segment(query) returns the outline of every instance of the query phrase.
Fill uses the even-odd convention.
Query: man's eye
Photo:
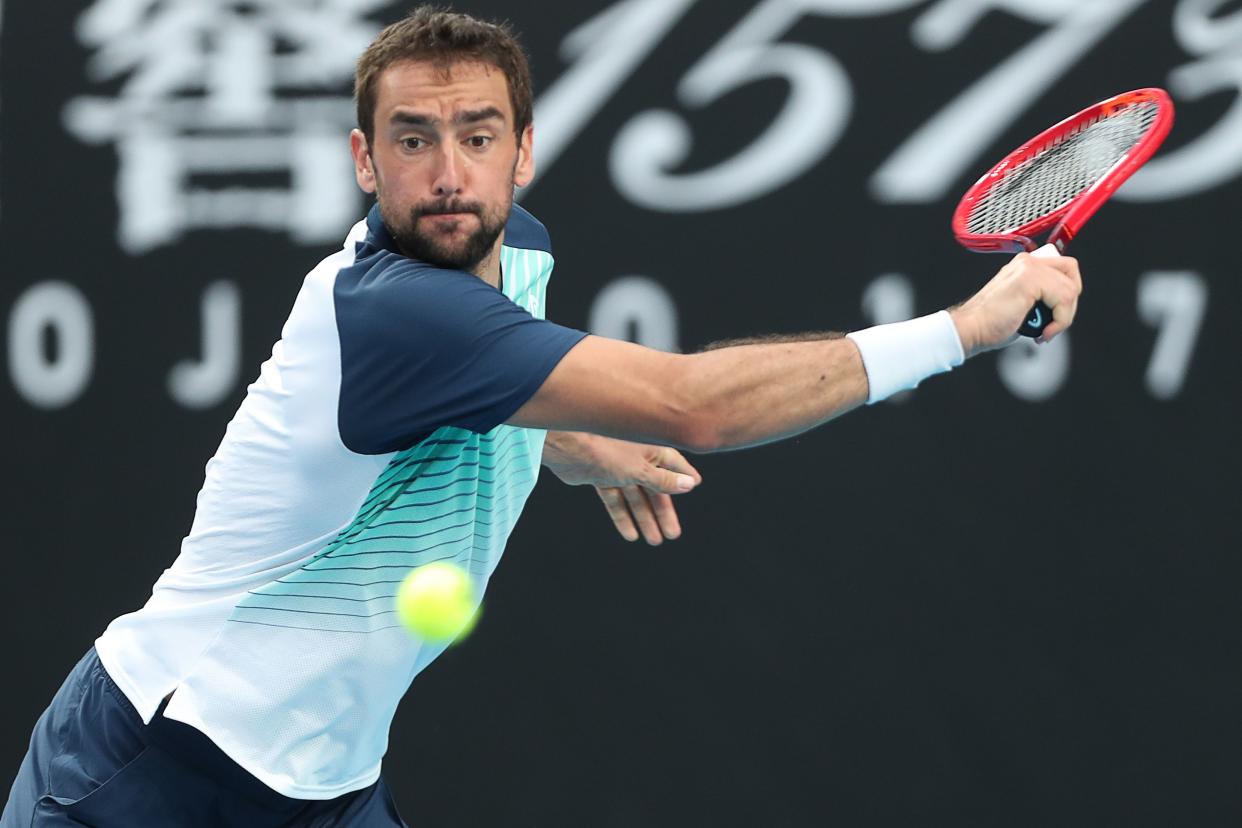
[[[468,145],[476,149],[481,149],[486,147],[492,140],[490,136],[476,135],[467,139]]]
[[[413,137],[402,138],[401,142],[404,147],[409,150],[416,150],[425,144],[421,138]]]

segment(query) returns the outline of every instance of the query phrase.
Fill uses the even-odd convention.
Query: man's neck
[[[504,237],[503,231],[494,245],[492,251],[471,271],[477,276],[495,288],[501,289],[502,281],[502,276],[500,264],[500,252]]]
[[[473,269],[472,273],[498,290],[501,289],[501,242],[497,241],[491,253]]]

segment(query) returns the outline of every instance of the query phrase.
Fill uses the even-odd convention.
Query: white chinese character
[[[81,141],[116,144],[119,158],[117,189],[120,212],[119,244],[135,256],[175,240],[191,229],[249,227],[288,232],[297,242],[313,244],[334,239],[355,219],[362,199],[355,187],[345,135],[354,122],[350,89],[355,61],[381,27],[365,16],[390,0],[98,0],[79,17],[77,32],[82,43],[95,51],[86,68],[90,80],[113,90],[112,96],[81,95],[65,108],[66,125]]]

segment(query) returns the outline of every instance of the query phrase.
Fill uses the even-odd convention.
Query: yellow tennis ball
[[[473,584],[469,576],[460,566],[444,561],[419,566],[410,572],[401,583],[396,598],[397,613],[400,620],[411,632],[428,642],[440,643],[462,638],[471,631],[477,616]]]

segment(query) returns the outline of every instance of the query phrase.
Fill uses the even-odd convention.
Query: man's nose
[[[433,191],[436,196],[443,197],[457,195],[462,192],[463,179],[460,159],[457,157],[456,148],[451,142],[444,142],[439,149],[436,176],[433,182]]]

